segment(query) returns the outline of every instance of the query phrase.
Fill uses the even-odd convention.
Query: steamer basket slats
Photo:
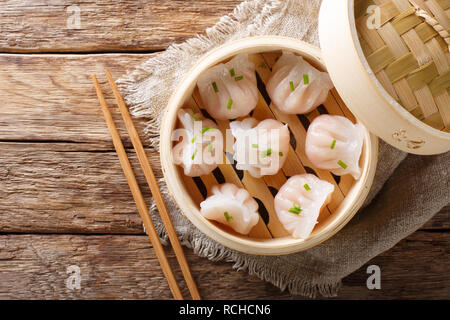
[[[249,238],[277,238],[290,236],[279,221],[273,206],[275,195],[290,176],[303,173],[312,172],[320,178],[332,183],[335,187],[331,202],[322,210],[319,216],[317,227],[328,220],[331,215],[335,212],[353,185],[355,181],[351,175],[347,175],[340,177],[333,176],[329,171],[316,168],[310,162],[304,152],[307,127],[320,113],[318,108],[306,115],[288,115],[281,112],[272,104],[268,105],[266,99],[270,99],[264,88],[260,88],[260,98],[257,105],[250,115],[259,120],[272,118],[287,123],[295,139],[295,149],[291,144],[288,156],[284,166],[276,175],[264,176],[260,179],[253,178],[247,171],[240,172],[241,178],[229,163],[220,165],[218,169],[226,182],[230,182],[248,190],[251,195],[264,207],[262,211],[267,211],[268,217],[262,214],[259,223],[250,231]],[[249,58],[255,65],[258,76],[265,86],[271,75],[271,69],[282,52],[278,51],[259,54],[250,54]],[[196,178],[183,177],[187,188],[192,194],[193,198],[198,205],[205,197],[201,195],[206,190],[199,190],[198,179],[204,184],[200,187],[210,191],[212,186],[219,184],[213,173]],[[355,122],[355,118],[342,101],[334,88],[328,96],[321,110],[326,113],[344,116]],[[183,106],[201,113],[201,109],[205,109],[199,92],[197,87],[192,96]],[[225,137],[229,124],[228,120],[214,120]],[[233,154],[232,145],[227,145],[224,151]],[[228,228],[217,223],[213,223],[228,232],[235,233]],[[304,117],[304,124],[299,118]],[[226,156],[224,153],[224,159],[229,160]],[[263,223],[268,218],[268,223]]]

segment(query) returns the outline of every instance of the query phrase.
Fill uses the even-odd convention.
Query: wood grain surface
[[[41,141],[93,142],[113,146],[107,129],[90,76],[94,73],[98,74],[99,81],[104,88],[105,96],[116,121],[122,137],[127,138],[124,128],[117,120],[121,119],[119,112],[110,89],[106,85],[106,78],[103,68],[108,67],[116,78],[125,72],[128,65],[136,65],[156,54],[141,55],[137,54],[55,55],[40,55],[0,54],[0,64],[2,68],[0,75],[0,97],[2,102],[0,106],[0,140]],[[128,140],[127,145],[132,146]]]
[[[167,283],[162,275],[155,255],[146,236],[132,236],[94,235],[90,236],[72,235],[0,235],[0,268],[2,275],[0,282],[0,299],[113,299],[119,297],[125,299],[171,299]],[[417,232],[406,240],[401,241],[396,247],[382,254],[345,279],[338,299],[406,299],[448,297],[448,276],[443,276],[448,270],[449,256],[444,247],[450,242],[450,234],[441,234],[429,232]],[[209,299],[301,299],[302,297],[292,296],[246,272],[235,272],[227,262],[214,263],[197,256],[190,250],[185,251],[202,296]],[[382,273],[381,290],[368,290],[366,286],[367,274],[367,266],[372,264],[379,265]],[[66,287],[66,281],[69,276],[66,271],[71,264],[79,267],[81,279],[80,290],[71,290]],[[181,279],[181,272],[176,267],[175,258],[173,252],[168,252],[169,259],[176,272],[176,278]],[[181,287],[184,295],[189,296],[184,283]],[[427,265],[428,272],[424,272],[423,264]]]
[[[80,0],[69,1],[65,0],[35,0],[31,1],[7,0],[1,2],[0,20],[0,52],[100,52],[151,51],[164,49],[173,42],[181,42],[203,31],[215,23],[222,16],[229,13],[241,1],[237,0],[131,0],[120,1],[110,0],[84,1]],[[79,25],[73,20],[79,12]]]
[[[240,1],[230,0],[169,1],[165,0],[114,1],[110,0],[90,1],[38,0],[34,1],[6,0],[0,6],[0,155],[0,299],[50,299],[137,298],[141,299],[170,298],[170,294],[152,249],[145,235],[130,192],[116,156],[90,80],[90,73],[97,73],[115,120],[121,119],[111,92],[107,85],[103,70],[106,65],[116,78],[174,42],[181,42],[215,23],[219,17],[229,12]],[[450,206],[447,206],[422,228],[344,279],[338,299],[450,299],[449,254]],[[207,261],[186,248],[187,256],[203,297],[207,299],[299,299],[253,276],[232,270],[230,263]],[[366,289],[366,267],[371,264],[380,265],[382,273],[382,290]],[[80,266],[82,276],[81,291],[66,289],[67,268],[70,264]],[[133,151],[128,152],[146,201],[152,201]],[[68,7],[76,5],[80,10],[80,28],[69,28],[67,22],[74,11]],[[146,150],[157,177],[161,177],[157,152],[146,145]],[[116,121],[126,147],[131,147],[122,123]],[[138,130],[143,138],[144,121],[137,121]],[[175,265],[175,257],[168,248],[170,261]]]

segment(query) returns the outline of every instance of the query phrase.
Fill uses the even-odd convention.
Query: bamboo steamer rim
[[[433,128],[415,117],[391,96],[377,78],[373,72],[361,47],[358,37],[354,12],[354,6],[355,0],[340,1],[332,0],[323,0],[320,11],[319,20],[319,36],[326,65],[330,75],[339,92],[349,108],[356,116],[362,120],[369,130],[396,148],[409,153],[426,155],[443,153],[450,150],[450,133]],[[405,121],[403,124],[398,124],[394,129],[387,126],[386,132],[376,129],[377,125],[374,124],[375,119],[369,117],[365,110],[351,101],[350,95],[343,92],[343,75],[333,71],[337,68],[336,61],[333,57],[337,52],[332,52],[336,45],[341,46],[340,48],[350,44],[350,40],[346,38],[349,33],[351,37],[351,49],[345,47],[348,55],[352,50],[352,54],[356,53],[358,59],[352,62],[352,64],[361,66],[361,70],[358,70],[359,74],[351,76],[358,77],[367,78],[370,83],[372,97],[377,96],[387,108],[397,116]],[[420,133],[423,137],[425,144],[434,144],[433,148],[410,149],[400,143],[393,141],[391,136],[396,132],[402,133],[406,121],[408,125],[416,131],[411,134],[416,134]],[[326,30],[331,27],[330,19],[337,30],[332,31]],[[331,37],[330,34],[336,35],[338,28],[341,37]],[[345,6],[345,23],[343,16]],[[387,115],[379,114],[379,118]],[[335,20],[333,15],[338,16]]]
[[[213,50],[204,56],[200,60],[186,75],[174,92],[163,115],[161,130],[160,157],[164,176],[170,193],[183,213],[198,229],[209,237],[222,244],[235,250],[251,254],[266,255],[279,255],[292,253],[308,249],[328,239],[341,229],[354,215],[362,205],[370,189],[375,173],[378,154],[378,139],[366,129],[363,148],[363,165],[361,178],[356,181],[336,212],[336,217],[331,221],[319,232],[304,240],[290,237],[267,239],[259,239],[249,238],[233,235],[219,228],[201,215],[197,206],[186,189],[172,160],[172,147],[171,134],[174,129],[178,110],[192,93],[200,74],[217,63],[243,52],[256,53],[280,50],[288,50],[299,54],[326,69],[322,59],[320,49],[301,41],[292,38],[276,36],[260,36],[246,38],[229,43]]]

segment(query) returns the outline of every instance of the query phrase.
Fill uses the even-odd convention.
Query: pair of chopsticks
[[[149,187],[167,232],[178,262],[192,298],[195,300],[201,300],[197,287],[190,271],[189,266],[178,238],[174,227],[152,169],[149,161],[131,117],[122,97],[108,69],[104,69],[110,86],[113,92],[128,133]],[[146,205],[125,150],[97,79],[94,74],[92,77],[96,91],[114,146],[140,215],[163,272],[167,280],[174,299],[180,300],[184,299],[182,295],[173,273],[151,219]]]

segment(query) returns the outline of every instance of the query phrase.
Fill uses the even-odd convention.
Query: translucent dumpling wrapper
[[[282,55],[275,64],[272,70],[272,75],[267,84],[266,88],[269,95],[276,107],[282,111],[289,114],[303,114],[311,111],[325,101],[328,95],[329,90],[334,87],[328,73],[319,71],[307,62],[300,56],[298,56],[291,52],[283,51]]]
[[[312,174],[301,174],[289,178],[276,195],[274,201],[275,210],[280,221],[284,227],[293,237],[298,238],[305,239],[310,235],[316,224],[321,210],[324,206],[330,202],[332,194],[334,190],[334,186],[326,181],[321,180]]]
[[[236,168],[240,170],[247,170],[254,178],[259,178],[265,175],[274,175],[281,169],[285,162],[289,149],[290,133],[287,125],[273,119],[267,119],[260,122],[253,118],[247,118],[241,121],[234,121],[230,123],[231,131],[236,140],[233,146],[234,153],[233,158],[236,162]]]
[[[313,120],[308,129],[305,144],[305,150],[307,156],[314,166],[321,169],[329,170],[334,174],[340,176],[350,174],[356,179],[359,179],[361,175],[361,169],[359,165],[359,160],[361,155],[365,131],[364,127],[360,124],[354,124],[348,119],[342,116],[328,115],[322,115]]]
[[[212,172],[223,159],[223,137],[221,132],[213,121],[209,119],[204,119],[200,113],[195,113],[189,109],[180,109],[178,113],[178,117],[183,127],[175,130],[172,135],[172,141],[178,141],[182,136],[182,141],[175,145],[173,149],[173,153],[174,163],[183,167],[185,176],[195,177],[208,174]]]
[[[257,87],[255,68],[254,64],[248,60],[248,54],[239,54],[227,63],[222,63],[215,66],[204,72],[199,78],[197,83],[202,100],[209,114],[215,119],[223,120],[241,117],[248,115],[255,107],[259,98],[259,93]]]
[[[211,190],[212,194],[200,203],[201,213],[206,219],[214,220],[231,228],[237,232],[245,235],[249,233],[251,230],[259,221],[258,206],[257,202],[250,195],[247,190],[240,188],[233,184],[229,183],[213,186]]]

